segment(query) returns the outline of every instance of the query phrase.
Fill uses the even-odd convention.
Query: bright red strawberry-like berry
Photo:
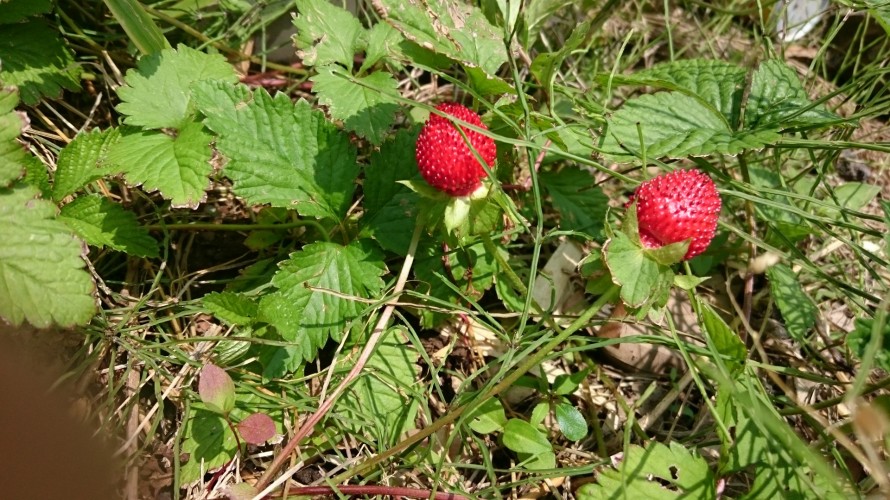
[[[631,202],[637,201],[637,216],[641,243],[648,248],[655,248],[692,238],[688,250],[683,259],[687,260],[703,252],[714,237],[721,205],[721,201],[714,183],[706,174],[697,170],[676,170],[667,174],[661,175],[643,183],[638,187],[631,198]]]
[[[416,144],[416,159],[420,173],[427,183],[436,189],[454,197],[468,196],[480,187],[487,174],[453,122],[442,116],[432,113],[421,131]],[[466,127],[461,127],[469,142],[489,167],[493,166],[496,156],[496,147],[493,139]],[[451,102],[439,104],[435,109],[483,129],[488,129],[482,123],[478,114],[459,104]]]

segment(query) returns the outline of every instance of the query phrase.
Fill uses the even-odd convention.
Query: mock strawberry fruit
[[[703,172],[696,170],[676,170],[667,174],[661,175],[643,183],[638,187],[631,198],[631,202],[636,201],[640,240],[644,247],[654,248],[691,239],[688,250],[683,259],[687,260],[703,252],[714,237],[721,205],[719,194],[712,180]]]
[[[442,116],[432,113],[421,131],[416,144],[416,160],[422,177],[434,188],[454,197],[460,197],[469,195],[479,188],[487,174],[454,123]],[[493,165],[496,157],[496,147],[493,139],[467,127],[461,127],[469,142],[489,167]],[[436,109],[480,128],[487,129],[482,123],[478,114],[459,104],[451,102],[439,104]]]

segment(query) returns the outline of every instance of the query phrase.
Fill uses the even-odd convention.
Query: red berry
[[[421,131],[416,144],[416,159],[420,173],[427,183],[436,189],[454,197],[467,196],[481,186],[482,179],[486,177],[485,171],[455,125],[448,118],[432,113]],[[466,127],[461,127],[470,143],[490,168],[496,159],[496,147],[493,139]],[[435,109],[486,130],[477,113],[457,103],[447,102],[439,105]]]
[[[719,194],[712,180],[703,172],[696,170],[676,170],[667,174],[661,175],[643,183],[637,188],[630,201],[637,201],[637,216],[641,243],[648,248],[654,248],[692,238],[683,260],[687,260],[703,252],[714,237],[721,205]]]

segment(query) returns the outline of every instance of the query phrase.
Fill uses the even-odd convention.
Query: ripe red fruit
[[[676,170],[667,174],[661,175],[643,183],[637,188],[630,201],[637,201],[637,214],[640,238],[644,247],[655,248],[692,238],[688,250],[683,259],[687,260],[703,252],[714,237],[721,205],[719,194],[712,180],[703,172],[696,170]]]
[[[481,186],[481,182],[486,176],[485,171],[455,125],[446,118],[432,113],[421,131],[416,144],[416,159],[420,173],[427,183],[436,189],[454,197],[467,196]],[[466,127],[461,127],[469,142],[489,166],[493,166],[496,156],[496,147],[493,139]],[[459,104],[451,102],[439,104],[436,109],[480,128],[487,129],[482,123],[478,114]]]

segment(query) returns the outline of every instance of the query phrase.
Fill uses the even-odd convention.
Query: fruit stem
[[[520,377],[539,364],[554,350],[580,329],[588,325],[591,319],[605,306],[613,301],[618,295],[619,287],[613,285],[563,331],[553,320],[547,322],[559,334],[533,354],[526,358],[498,383],[481,396],[466,404],[453,409],[424,429],[408,437],[391,448],[357,465],[352,469],[332,478],[330,484],[339,484],[355,476],[388,459],[397,453],[429,437],[443,427],[455,421],[463,414],[471,411],[479,405],[512,386]]]
[[[373,353],[377,344],[385,332],[388,323],[395,308],[398,296],[403,291],[413,264],[420,237],[424,227],[422,214],[418,214],[413,235],[404,261],[393,291],[392,295],[353,367],[332,393],[302,425],[280,452],[275,457],[255,486],[257,490],[264,490],[270,483],[272,478],[288,459],[298,446],[301,440],[311,434],[315,426],[326,414],[330,410],[337,399],[359,375]],[[259,496],[263,496],[269,492],[262,492]]]

